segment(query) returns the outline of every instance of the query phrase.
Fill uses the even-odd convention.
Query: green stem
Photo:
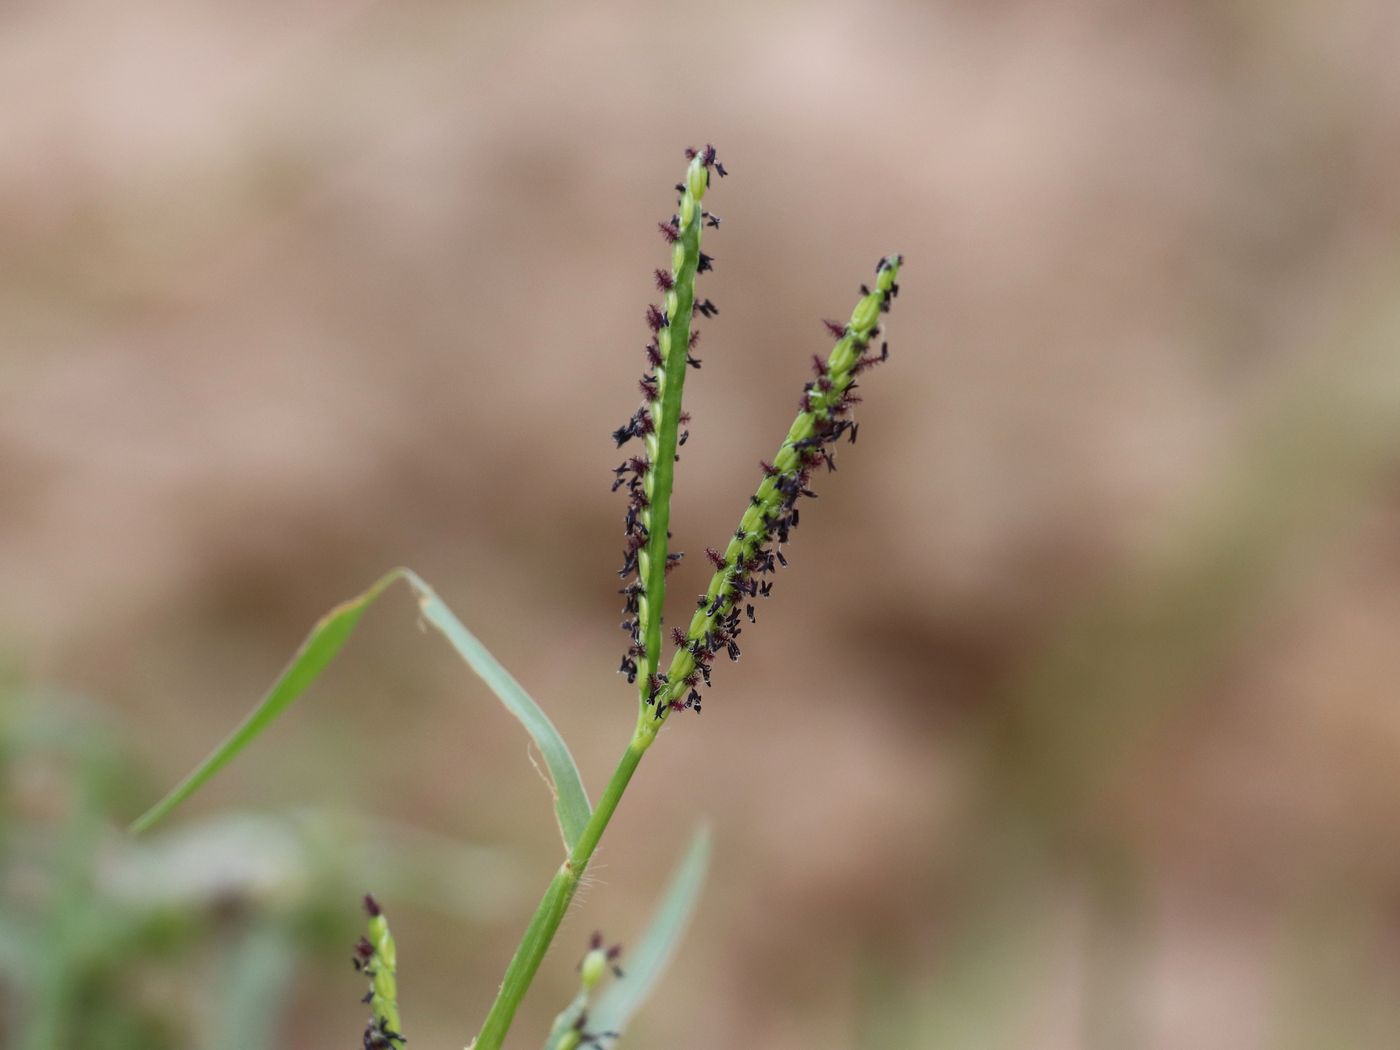
[[[654,740],[660,723],[650,715],[648,701],[660,660],[662,618],[669,547],[669,515],[683,394],[695,300],[695,281],[699,268],[701,231],[704,214],[701,203],[708,187],[713,150],[692,153],[674,220],[671,275],[665,299],[664,323],[657,331],[657,348],[662,362],[656,369],[656,397],[646,407],[653,425],[646,438],[650,466],[644,482],[647,497],[643,518],[648,538],[637,559],[642,588],[638,612],[643,646],[638,723],[628,746],[573,849],[551,881],[509,965],[500,989],[471,1050],[500,1050],[519,1004],[529,987],[561,923],[589,861],[641,759]]]
[[[654,729],[640,726],[618,764],[579,840],[550,883],[508,967],[499,992],[471,1050],[500,1050],[518,1007],[533,979],[559,927],[594,851],[643,755],[656,737]]]

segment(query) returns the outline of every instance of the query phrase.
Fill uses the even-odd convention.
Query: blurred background
[[[808,363],[884,252],[907,256],[887,365],[864,381],[861,439],[820,488],[739,667],[720,666],[703,716],[676,718],[640,771],[514,1030],[515,1046],[540,1045],[592,929],[629,941],[697,821],[712,821],[716,851],[698,922],[626,1045],[687,1048],[1382,1048],[1400,1040],[1400,284],[1400,6],[1381,0],[1327,4],[1034,2],[821,4],[72,3],[6,4],[0,27],[0,1031],[26,1050],[357,1046],[364,1020],[349,956],[361,891],[375,890],[395,923],[410,1047],[461,1047],[475,1030],[559,851],[548,802],[519,729],[397,591],[373,608],[344,654],[299,706],[176,818],[140,842],[121,831],[251,707],[320,613],[401,562],[417,569],[549,710],[597,793],[630,732],[635,693],[617,676],[621,516],[610,433],[636,406],[650,284],[687,146],[714,141],[730,173],[706,201],[723,219],[703,289],[723,310],[704,329],[674,510],[679,549],[721,545],[792,415]],[[672,618],[708,573],[696,557],[673,574]]]

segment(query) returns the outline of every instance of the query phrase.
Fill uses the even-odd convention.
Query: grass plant
[[[740,659],[740,637],[773,587],[773,574],[786,560],[782,549],[801,522],[800,501],[816,496],[811,487],[818,470],[834,470],[837,442],[856,442],[857,378],[888,358],[888,345],[880,340],[882,317],[899,291],[900,255],[882,257],[845,322],[825,321],[834,345],[826,357],[813,356],[812,377],[801,390],[796,418],[770,460],[759,461],[759,482],[728,541],[705,551],[715,570],[705,591],[694,600],[687,626],[672,629],[673,653],[662,671],[667,572],[682,556],[671,549],[671,495],[678,452],[688,438],[683,398],[687,372],[699,368],[695,314],[709,319],[719,313],[711,299],[697,299],[696,282],[715,262],[701,247],[702,235],[721,223],[704,205],[714,177],[728,174],[712,146],[689,151],[674,213],[657,225],[670,251],[669,266],[652,274],[662,300],[645,311],[651,335],[640,385],[642,405],[612,436],[619,448],[635,441],[641,449],[616,468],[614,490],[626,491],[622,588],[628,645],[618,668],[638,690],[637,716],[617,767],[596,802],[591,801],[569,749],[543,710],[456,617],[427,583],[406,567],[392,570],[361,594],[337,606],[317,623],[280,677],[248,717],[181,782],[131,826],[140,833],[165,818],[270,726],[311,684],[346,642],[366,608],[398,580],[411,588],[424,620],[438,630],[530,734],[547,767],[564,853],[510,961],[496,998],[471,1045],[476,1050],[499,1050],[592,858],[643,757],[673,716],[699,710],[719,656]],[[617,950],[595,937],[580,968],[580,991],[558,1016],[546,1043],[547,1050],[601,1047],[620,1037],[675,948],[696,902],[708,860],[708,835],[698,830],[654,916],[629,953],[624,978]],[[356,947],[355,963],[370,981],[365,1047],[396,1050],[405,1042],[398,1006],[395,946],[378,901],[365,897],[370,930]]]

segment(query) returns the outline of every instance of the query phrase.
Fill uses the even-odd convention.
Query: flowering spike
[[[847,323],[825,322],[837,342],[824,363],[819,357],[812,364],[818,379],[808,383],[801,400],[801,410],[772,461],[759,461],[763,476],[724,552],[708,547],[705,553],[716,569],[706,593],[700,595],[683,643],[679,644],[660,689],[655,693],[655,719],[665,719],[673,709],[699,708],[698,699],[686,695],[697,669],[708,687],[713,659],[722,652],[735,662],[741,654],[737,641],[742,616],[754,623],[757,614],[749,598],[770,596],[772,580],[766,578],[788,562],[781,548],[799,521],[798,499],[816,497],[810,486],[812,468],[835,469],[830,447],[844,436],[854,442],[856,425],[849,417],[850,408],[860,400],[853,393],[856,375],[888,357],[888,352],[865,353],[893,294],[903,257],[892,255],[878,263],[874,288],[866,286]]]
[[[364,908],[369,918],[367,937],[362,936],[356,944],[353,961],[356,970],[369,979],[369,990],[363,1001],[371,1006],[371,1016],[364,1031],[363,1044],[369,1050],[402,1050],[407,1038],[402,1035],[397,998],[396,965],[396,946],[381,908],[373,896],[366,894],[363,899]]]
[[[606,1050],[607,1041],[620,1038],[620,1034],[613,1031],[591,1031],[589,1024],[589,1011],[599,986],[608,973],[618,979],[623,979],[624,973],[618,961],[623,950],[620,944],[606,946],[602,934],[596,931],[589,940],[588,949],[579,964],[579,988],[573,999],[556,1018],[544,1045],[553,1050]]]
[[[654,337],[646,352],[651,371],[642,377],[640,389],[645,404],[613,437],[619,446],[634,437],[643,439],[647,450],[640,470],[626,464],[615,473],[614,489],[625,488],[629,499],[626,521],[627,540],[621,577],[637,576],[636,591],[628,590],[625,627],[633,641],[618,670],[639,685],[644,706],[665,684],[658,684],[666,571],[678,562],[668,551],[670,500],[677,449],[688,438],[681,403],[687,367],[700,368],[700,361],[690,353],[698,333],[691,331],[694,311],[710,317],[718,311],[708,299],[696,303],[694,292],[696,273],[712,268],[712,257],[700,251],[701,230],[706,216],[701,204],[709,185],[709,172],[719,166],[712,145],[701,150],[687,150],[689,165],[684,179],[676,187],[680,197],[672,219],[657,226],[672,250],[671,269],[653,271],[655,286],[664,293],[664,304],[648,306],[645,320]]]

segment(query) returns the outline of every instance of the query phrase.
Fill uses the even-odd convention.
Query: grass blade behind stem
[[[318,621],[271,689],[247,717],[196,769],[130,826],[133,833],[144,832],[184,802],[269,727],[317,678],[347,641],[367,607],[397,580],[404,579],[416,594],[422,615],[444,636],[530,734],[549,769],[559,825],[567,847],[574,847],[592,811],[575,763],[560,735],[543,711],[445,605],[428,584],[410,570],[400,568],[385,575],[362,594],[338,605]]]
[[[588,1025],[591,1030],[622,1032],[655,987],[674,954],[693,912],[706,876],[711,846],[709,829],[702,825],[696,832],[683,858],[673,874],[665,895],[653,915],[644,933],[627,952],[624,958],[626,977],[612,983],[588,1012]]]

